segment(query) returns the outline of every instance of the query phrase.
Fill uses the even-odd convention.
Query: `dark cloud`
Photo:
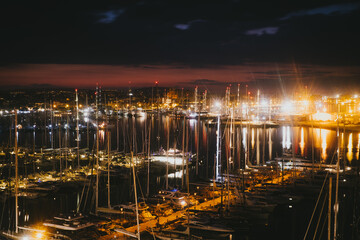
[[[253,29],[249,30],[244,33],[247,35],[252,35],[261,36],[266,34],[269,35],[273,35],[277,33],[279,29],[279,27],[263,27],[265,28]]]
[[[173,26],[177,29],[182,30],[188,30],[193,24],[197,23],[201,23],[206,22],[205,20],[201,19],[195,19],[197,20],[193,20],[188,22],[184,24],[184,23],[176,24]]]
[[[174,27],[180,30],[185,30],[189,29],[190,25],[191,24],[175,24]]]
[[[285,20],[289,19],[293,17],[305,16],[310,15],[308,16],[315,15],[325,15],[340,14],[344,14],[349,13],[356,10],[360,8],[360,3],[344,3],[342,4],[337,4],[320,7],[306,10],[303,10],[295,12],[290,13],[279,19],[281,20]]]
[[[120,9],[118,10],[110,10],[99,13],[98,16],[101,18],[96,22],[108,24],[114,22],[119,16],[125,12],[125,10],[124,9]]]

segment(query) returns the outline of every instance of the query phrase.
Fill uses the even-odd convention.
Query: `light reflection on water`
[[[287,130],[286,133],[286,148],[289,149],[290,149],[291,145],[291,139],[290,128],[288,125],[286,129]]]
[[[321,142],[322,140],[321,147],[321,155],[322,161],[325,161],[327,157],[327,137],[329,134],[330,130],[322,129],[321,130]]]
[[[290,149],[291,145],[291,140],[290,136],[291,136],[290,130],[290,126],[283,126],[282,130],[283,136],[282,141],[282,145],[283,149]]]
[[[103,144],[105,140],[105,131],[103,130],[99,130],[99,140],[101,144]]]
[[[269,157],[270,161],[272,158],[272,150],[273,146],[272,137],[272,133],[273,129],[271,128],[269,128],[268,131],[269,140],[268,141]]]
[[[359,160],[359,156],[360,146],[360,134],[359,132],[358,137],[357,148],[356,159]]]
[[[350,132],[348,140],[347,153],[347,159],[350,163],[353,159],[353,134],[351,133]]]
[[[301,137],[300,144],[301,156],[304,156],[305,145],[304,134],[304,129],[305,128],[301,127]]]
[[[251,148],[254,149],[255,141],[255,137],[254,128],[252,128],[251,135]]]
[[[242,134],[231,139],[232,145],[232,151],[238,152],[241,159],[247,158],[254,164],[262,160],[263,154],[265,154],[265,160],[281,156],[283,152],[292,153],[292,144],[294,144],[295,156],[311,159],[312,151],[312,141],[314,144],[315,161],[329,162],[336,150],[336,130],[331,130],[316,128],[312,131],[311,127],[292,127],[288,125],[273,128],[269,128],[264,131],[262,128],[252,127],[249,129],[242,125],[235,125],[232,132],[236,134],[241,126]],[[119,149],[128,152],[131,144],[133,136],[132,131],[135,126],[137,134],[135,137],[138,150],[140,153],[143,146],[145,120],[153,120],[151,136],[151,150],[156,151],[162,146],[166,148],[167,144],[167,124],[169,124],[170,141],[169,146],[173,147],[176,141],[177,148],[182,149],[183,118],[173,118],[163,115],[152,115],[147,114],[138,118],[128,118],[124,117],[119,123]],[[198,119],[187,119],[186,124],[190,125],[189,132],[189,151],[195,152],[199,143],[200,154],[204,160],[209,155],[208,162],[212,164],[215,149],[216,129],[216,124],[207,124],[204,120],[197,124]],[[55,130],[51,138],[51,130],[44,131],[44,129],[36,129],[33,131],[18,130],[18,143],[20,147],[28,147],[40,151],[40,148],[50,148],[52,139],[55,148],[59,146],[59,131]],[[347,161],[351,162],[352,160],[360,158],[360,137],[357,131],[343,133],[343,129],[340,129],[341,152]],[[67,130],[63,129],[61,134],[62,142],[61,147],[76,147],[76,132],[71,124],[71,129]],[[80,148],[87,147],[87,138],[86,129],[80,129]],[[0,136],[0,143],[4,145],[8,144],[9,140],[9,133],[4,126]],[[111,138],[112,149],[115,149],[117,145],[115,124],[108,129],[112,131]],[[105,132],[102,128],[99,132],[100,150],[105,148],[106,136]],[[89,135],[90,136],[89,146],[94,148],[94,143],[96,136],[94,128],[92,128]],[[225,149],[227,140],[223,137],[222,148]],[[223,123],[221,132],[224,137],[224,125]],[[221,152],[225,154],[226,150]]]

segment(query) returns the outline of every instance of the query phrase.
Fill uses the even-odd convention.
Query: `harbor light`
[[[181,206],[185,207],[186,206],[186,202],[187,201],[183,200],[180,202]]]
[[[263,107],[263,108],[268,106],[269,105],[269,101],[265,99],[262,99],[260,103],[260,106]]]
[[[318,112],[312,115],[313,120],[318,121],[329,121],[333,119],[333,116],[331,114],[323,112]]]
[[[40,232],[39,232],[37,233],[36,234],[36,239],[41,239],[43,236],[44,235]]]
[[[283,113],[290,113],[294,111],[294,106],[292,102],[293,101],[287,100],[286,100],[282,103],[282,107],[281,108]]]
[[[214,106],[218,108],[222,107],[221,106],[221,102],[219,101],[215,101]]]

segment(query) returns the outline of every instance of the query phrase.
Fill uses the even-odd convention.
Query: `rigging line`
[[[143,200],[142,203],[143,201],[146,205],[145,197],[144,193],[143,195],[142,187],[140,183],[140,180],[138,175],[135,170],[135,175],[137,180],[139,183],[140,192]],[[153,229],[153,228],[150,224],[150,228],[152,233],[153,238],[156,239],[155,236]]]
[[[323,239],[322,238],[323,231],[327,221],[328,217],[327,213],[324,220],[324,221],[322,225],[322,228],[320,234],[319,239]]]
[[[319,218],[317,222],[316,228],[314,233],[313,240],[315,240],[317,232],[322,216],[323,211],[326,201],[327,203],[327,198],[328,194],[327,192],[325,196],[324,195],[324,200],[322,206],[319,216]]]
[[[227,128],[229,120],[229,119],[228,117],[225,125],[224,130],[224,131],[223,131],[221,139],[224,139],[226,131],[225,130]],[[221,123],[220,122],[220,124],[221,124]]]
[[[84,181],[83,189],[81,195],[80,200],[77,206],[77,212],[79,212],[84,195],[85,188],[86,184],[87,181]],[[89,177],[89,181],[90,185],[88,186],[91,186],[91,180]],[[94,142],[93,145],[93,151],[95,147],[95,146]],[[86,198],[87,200],[87,196],[88,192],[87,190]],[[87,180],[87,176],[88,177],[87,175],[85,179]],[[86,205],[86,202],[83,204]],[[85,210],[85,205],[84,208]],[[89,188],[88,189],[89,191]]]
[[[329,174],[329,172],[327,172],[327,173],[324,180],[323,184],[317,199],[316,204],[314,208],[313,212],[308,225],[305,235],[303,239],[305,240],[307,236],[310,226],[316,210],[318,204],[323,190],[326,182],[326,180]],[[335,154],[335,151],[332,158],[330,165],[333,162]]]

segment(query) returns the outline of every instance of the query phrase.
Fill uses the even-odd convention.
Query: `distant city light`
[[[312,115],[313,120],[320,121],[329,121],[333,119],[333,116],[331,114],[323,112],[318,112]]]
[[[282,108],[281,108],[283,113],[290,113],[294,111],[294,104],[289,100],[285,100],[282,104]]]

